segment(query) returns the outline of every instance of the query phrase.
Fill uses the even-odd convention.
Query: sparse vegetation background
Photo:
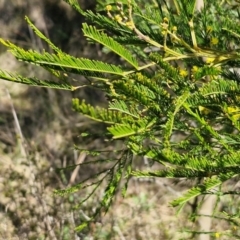
[[[200,13],[194,13],[193,1],[149,1],[146,6],[145,1],[138,1],[139,5],[131,5],[129,1],[98,1],[98,5],[93,1],[69,1],[76,10],[63,1],[53,0],[10,1],[2,0],[0,4],[0,21],[1,37],[25,49],[32,49],[41,53],[48,52],[53,55],[55,50],[61,59],[61,51],[66,52],[71,56],[92,59],[119,66],[106,72],[114,75],[113,78],[89,70],[85,72],[62,69],[64,74],[58,75],[59,69],[46,65],[45,69],[17,61],[1,44],[0,69],[30,77],[51,81],[51,88],[59,88],[58,79],[50,74],[57,75],[61,81],[62,90],[29,87],[1,80],[0,111],[0,239],[189,239],[239,239],[239,186],[238,181],[239,149],[239,75],[238,70],[240,29],[232,20],[239,18],[238,1],[219,1],[219,5],[205,2],[207,8]],[[111,174],[107,178],[103,178],[96,194],[90,195],[94,187],[90,178],[95,174],[100,178],[106,172]],[[60,49],[53,48],[34,33],[38,29]],[[89,179],[81,191],[74,191],[81,186],[76,184],[85,179]],[[107,34],[116,38],[109,40],[102,32],[109,23]],[[69,87],[68,77],[73,85],[75,91],[64,91]],[[94,119],[106,120],[99,123],[82,116],[86,114]],[[98,26],[98,30],[83,23],[87,21]],[[106,82],[91,82],[90,77],[94,77]],[[102,115],[89,106],[101,107]],[[178,23],[188,21],[188,30]],[[116,42],[126,46],[126,50],[116,47]],[[13,51],[15,46],[1,40]],[[54,195],[54,189],[69,189],[56,191],[61,197]],[[109,119],[117,124],[109,128]],[[182,212],[176,216],[176,205]],[[121,173],[126,182],[119,181]],[[103,111],[108,107],[113,114]],[[97,10],[103,16],[93,14]],[[114,142],[107,132],[113,134]],[[90,194],[88,201],[83,200]],[[129,50],[133,56],[127,55]],[[125,85],[124,80],[130,81]],[[5,73],[1,72],[2,79]]]

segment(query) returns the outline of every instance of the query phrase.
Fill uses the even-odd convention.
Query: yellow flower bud
[[[188,72],[184,69],[180,69],[179,74],[183,77],[184,77],[188,76]]]
[[[106,8],[107,11],[111,11],[112,10],[112,6],[111,5],[107,5]]]
[[[164,17],[163,22],[168,23],[169,21],[167,17]]]
[[[211,31],[213,30],[211,26],[207,26],[207,30],[208,34],[209,32],[213,32]]]
[[[199,68],[197,66],[193,66],[192,68],[192,72],[195,73],[197,72]]]
[[[134,27],[134,23],[131,21],[129,21],[125,23],[128,28],[133,29]]]
[[[219,41],[217,38],[213,37],[211,40],[211,44],[213,45],[217,45]]]
[[[120,23],[122,23],[122,18],[118,13],[115,17],[115,20]]]
[[[215,235],[216,238],[220,238],[220,233],[216,232]]]

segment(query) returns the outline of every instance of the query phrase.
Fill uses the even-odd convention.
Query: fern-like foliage
[[[9,81],[24,84],[32,86],[44,87],[49,88],[67,90],[74,90],[75,88],[75,87],[67,83],[57,83],[53,81],[38,79],[34,77],[35,78],[24,77],[18,74],[13,74],[3,70],[0,70],[0,78]]]
[[[121,57],[127,61],[127,62],[133,66],[133,67],[138,68],[138,64],[137,60],[133,57],[131,53],[126,50],[122,45],[115,41],[110,37],[105,34],[98,31],[97,30],[94,26],[88,26],[87,24],[83,24],[83,30],[84,36],[93,40],[95,41],[93,42],[97,42],[108,48],[112,51],[116,53],[119,57]]]
[[[30,50],[26,51],[23,49],[7,41],[0,39],[0,42],[9,48],[14,56],[19,60],[42,66],[43,67],[66,72],[73,73],[77,73],[86,76],[100,78],[105,78],[103,73],[108,74],[121,75],[123,76],[124,74],[121,68],[112,64],[107,64],[100,61],[91,60],[87,59],[81,59],[73,57],[67,54],[51,54],[46,52],[40,53],[36,51]]]
[[[111,167],[93,176],[91,184],[88,179],[68,189],[55,191],[58,195],[68,194],[87,187],[93,187],[91,194],[79,203],[78,207],[91,196],[103,182],[107,182],[103,197],[91,221],[102,211],[107,211],[119,189],[120,183],[125,181],[121,192],[125,195],[130,176],[143,177],[158,177],[196,179],[201,179],[200,183],[191,188],[182,196],[172,202],[172,206],[182,208],[189,201],[201,195],[210,194],[212,190],[221,185],[228,180],[239,175],[240,111],[239,101],[240,97],[240,77],[238,68],[240,60],[240,55],[238,50],[240,36],[238,12],[228,0],[220,6],[216,1],[204,1],[205,7],[199,12],[195,11],[197,0],[174,1],[175,9],[170,8],[166,1],[153,1],[144,8],[145,2],[140,0],[122,1],[122,3],[106,3],[104,7],[105,14],[85,11],[79,5],[77,0],[66,0],[69,4],[94,25],[83,24],[83,34],[92,42],[98,43],[121,58],[121,66],[92,59],[77,58],[64,53],[36,28],[27,17],[26,20],[35,33],[53,49],[55,53],[39,52],[32,50],[25,50],[8,41],[0,39],[1,43],[7,47],[18,60],[42,66],[57,77],[62,73],[72,73],[82,75],[91,79],[90,84],[105,91],[109,101],[109,105],[107,109],[92,106],[77,99],[73,99],[73,109],[78,112],[96,121],[107,123],[107,135],[112,137],[112,141],[123,138],[123,145],[121,157],[115,160]],[[70,85],[67,79],[56,82],[25,77],[0,70],[0,78],[5,80],[38,86],[60,89],[73,90],[79,87]],[[158,171],[136,171],[132,165],[132,158],[136,156],[145,156],[160,165]],[[76,230],[86,227],[89,222],[83,222]],[[99,9],[103,10],[103,4],[99,4]],[[177,137],[178,133],[183,135],[182,139]]]
[[[129,112],[125,111],[126,112],[122,112],[118,109],[112,109],[114,108],[106,109],[97,107],[95,108],[88,104],[86,104],[83,100],[80,104],[79,99],[73,99],[73,106],[74,110],[81,113],[89,118],[94,119],[92,120],[103,122],[109,124],[116,124],[114,123],[123,124],[129,122],[131,118],[129,118]]]

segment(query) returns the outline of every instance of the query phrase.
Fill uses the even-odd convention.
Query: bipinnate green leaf
[[[140,118],[139,112],[137,112],[137,110],[133,109],[135,110],[129,110],[129,107],[124,101],[120,100],[116,100],[112,101],[109,105],[109,108],[107,109],[113,110],[124,113],[124,114],[129,115],[137,119]]]
[[[178,198],[171,202],[171,204],[173,207],[177,207],[178,205],[182,210],[183,204],[184,206],[187,202],[200,195],[205,194],[212,189],[220,185],[223,182],[217,177],[211,177],[213,178],[208,178],[202,183],[197,186],[192,188],[189,190],[182,196]]]
[[[174,124],[174,119],[176,115],[180,110],[182,106],[183,106],[190,95],[190,93],[191,92],[187,91],[185,92],[175,100],[175,107],[174,112],[169,112],[168,115],[168,119],[166,124],[165,139],[167,144],[169,144],[169,140],[172,133],[173,128]]]
[[[107,79],[104,74],[111,74],[115,75],[124,76],[123,70],[119,67],[112,64],[108,64],[100,61],[86,59],[84,58],[76,58],[67,54],[51,54],[46,52],[42,53],[32,50],[27,51],[23,49],[8,41],[1,39],[0,40],[1,43],[9,48],[14,56],[19,60],[32,63],[32,64],[39,65],[46,68],[68,72],[77,73],[85,76],[99,78]]]
[[[64,52],[60,51],[62,50],[60,49],[51,42],[50,39],[45,36],[31,21],[27,16],[25,16],[25,20],[26,20],[28,24],[36,34],[36,35],[42,39],[46,42],[47,42],[50,47],[55,51],[60,54]]]
[[[90,26],[85,23],[83,25],[83,30],[84,36],[93,40],[101,44],[117,54],[117,55],[125,60],[135,68],[137,69],[138,68],[138,64],[137,61],[129,51],[120,44],[117,42],[112,38],[106,35],[105,33],[101,32],[94,27],[95,26]]]
[[[35,77],[30,78],[21,76],[22,75],[10,73],[6,71],[2,70],[0,70],[0,78],[11,82],[19,83],[31,86],[45,87],[48,88],[58,89],[67,90],[71,90],[71,91],[75,89],[75,87],[67,83],[59,83],[47,80],[42,80]]]
[[[74,110],[81,113],[89,118],[99,122],[103,122],[109,124],[115,124],[117,123],[122,124],[132,119],[130,116],[126,117],[125,114],[119,111],[106,109],[105,108],[95,107],[91,106],[90,104],[86,104],[84,100],[80,102],[80,100],[78,99],[73,99],[72,101]]]
[[[183,0],[182,2],[181,0],[182,8],[181,10],[184,12],[185,12],[186,15],[189,19],[190,20],[193,16],[195,9],[197,0]]]
[[[149,130],[155,122],[155,119],[149,122],[145,119],[144,119],[131,123],[121,124],[115,124],[109,127],[108,126],[108,131],[113,135],[113,139],[118,139],[122,138],[140,134],[148,132]]]
[[[84,11],[80,6],[77,0],[63,0],[66,2],[71,6],[77,11],[81,14],[84,15],[85,15],[85,12]]]

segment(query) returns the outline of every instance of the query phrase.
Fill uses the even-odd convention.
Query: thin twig
[[[20,142],[20,147],[22,156],[27,157],[27,153],[25,148],[24,147],[24,139],[21,129],[19,121],[13,104],[11,96],[8,90],[9,89],[5,89],[8,99],[9,97],[9,101],[11,108],[11,109],[15,123],[16,127],[16,133],[19,140],[20,138],[19,144]]]
[[[70,186],[74,183],[77,176],[78,172],[80,168],[80,164],[83,163],[86,157],[86,153],[84,152],[82,152],[79,156],[76,162],[76,166],[77,165],[73,172],[72,173],[69,183],[69,187]]]

